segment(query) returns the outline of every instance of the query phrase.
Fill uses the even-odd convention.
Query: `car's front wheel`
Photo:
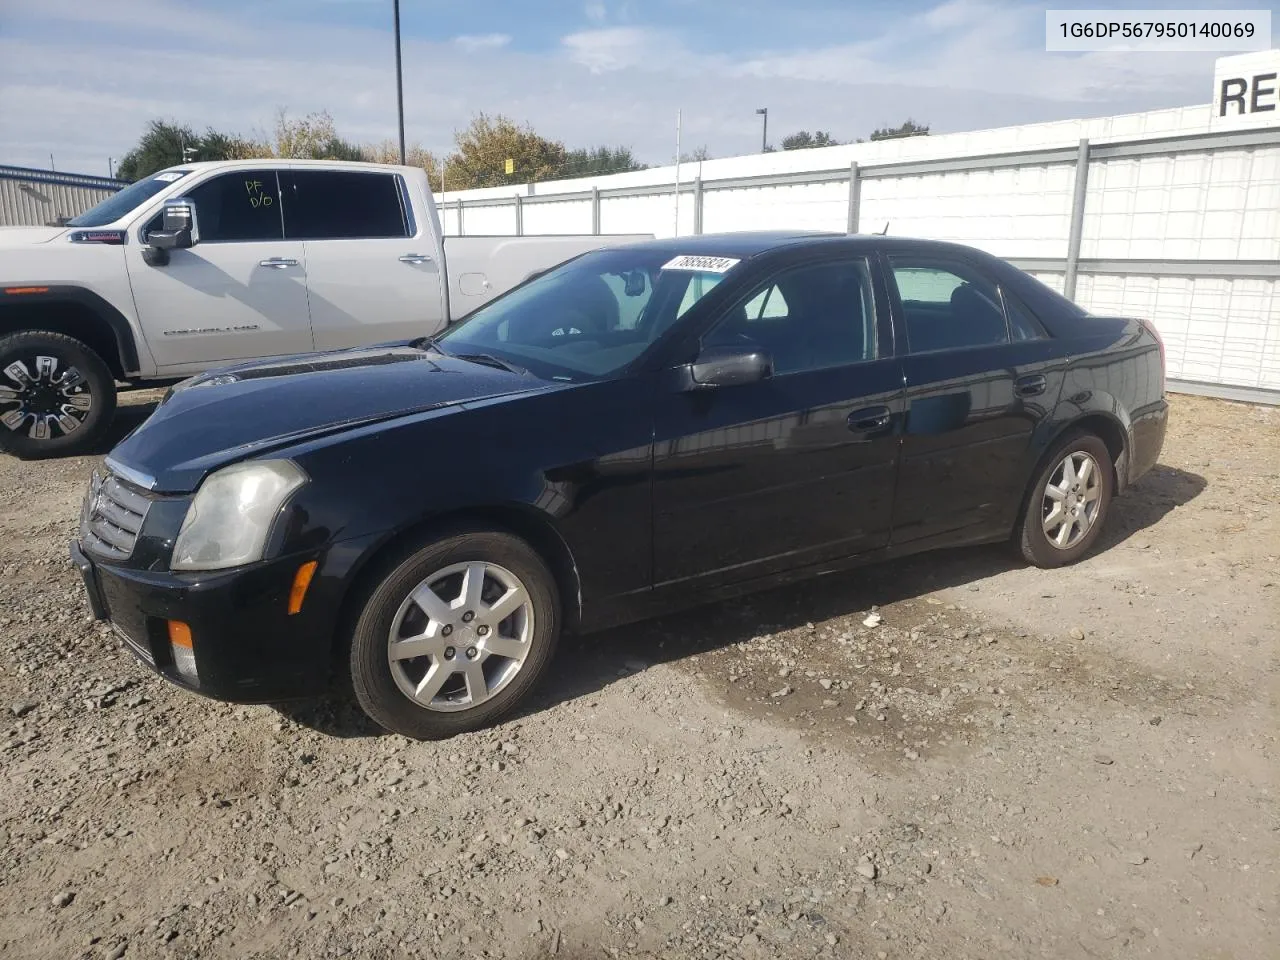
[[[362,709],[382,727],[415,739],[439,739],[492,724],[513,709],[529,693],[552,658],[561,625],[558,597],[552,575],[538,553],[522,540],[500,531],[477,531],[452,535],[426,544],[391,567],[369,597],[354,627],[350,662],[353,687]]]
[[[1076,431],[1063,439],[1046,460],[1029,495],[1020,532],[1020,548],[1025,559],[1039,567],[1050,568],[1072,563],[1083,557],[1100,537],[1114,491],[1114,468],[1110,453],[1105,443],[1095,435]]]

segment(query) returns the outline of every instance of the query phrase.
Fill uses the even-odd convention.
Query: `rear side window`
[[[1003,344],[1009,342],[1009,333],[998,286],[967,264],[921,258],[891,257],[890,265],[903,310],[909,349],[913,353]]]
[[[283,238],[279,189],[276,172],[272,170],[240,170],[217,176],[191,189],[186,195],[196,205],[200,243],[277,241]]]
[[[300,240],[399,238],[409,234],[399,188],[394,175],[369,172],[314,170],[294,170],[281,173],[285,236]]]
[[[1012,340],[1016,342],[1039,339],[1044,336],[1042,328],[1028,309],[1009,291],[1002,284],[1000,291],[1008,322]]]

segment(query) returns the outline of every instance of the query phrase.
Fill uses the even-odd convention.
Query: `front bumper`
[[[171,682],[216,699],[243,703],[268,702],[316,695],[327,690],[332,672],[335,630],[345,579],[335,567],[343,567],[342,550],[279,558],[232,570],[195,573],[144,570],[103,562],[85,552],[78,541],[72,541],[69,552],[83,579],[93,617],[110,622],[136,657]],[[191,677],[178,673],[169,639],[169,619],[189,625],[198,676]],[[298,566],[312,559],[320,562],[299,614],[288,614],[289,595]]]

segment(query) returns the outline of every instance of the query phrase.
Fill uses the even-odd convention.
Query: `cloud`
[[[563,37],[561,42],[572,61],[586,67],[593,73],[622,70],[635,67],[653,69],[671,61],[673,54],[680,46],[676,37],[671,32],[641,27],[609,27],[577,32]]]
[[[477,35],[462,35],[454,38],[453,43],[464,51],[473,52],[499,49],[508,45],[512,39],[511,35],[499,33],[490,33]]]
[[[584,6],[584,13],[589,22],[600,24],[606,20],[607,14],[607,9],[604,3],[599,0],[592,0]]]

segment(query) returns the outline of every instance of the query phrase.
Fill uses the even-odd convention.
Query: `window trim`
[[[885,253],[884,258],[885,273],[894,312],[900,327],[905,348],[902,357],[929,356],[944,353],[996,348],[1020,342],[1013,339],[1009,317],[1002,294],[1002,283],[975,263],[962,257],[951,255],[931,256],[927,253]],[[996,291],[1005,328],[1006,339],[1001,343],[968,344],[963,346],[942,347],[930,350],[916,350],[912,348],[907,320],[895,273],[895,261],[914,261],[924,266],[938,265],[945,269],[947,264],[953,264],[966,269],[984,280]],[[952,270],[946,270],[957,276],[962,275]]]
[[[409,218],[405,213],[412,207],[407,205],[403,185],[403,178],[397,174],[368,170],[348,170],[324,168],[290,167],[285,171],[288,176],[309,173],[336,174],[346,176],[362,176],[392,179],[400,210],[400,222],[402,233],[398,235],[331,236],[299,237],[290,236],[284,226],[284,239],[291,242],[316,242],[404,240],[414,238],[415,232],[410,230]],[[282,227],[285,223],[282,209]]]
[[[699,353],[704,347],[705,341],[732,312],[745,306],[766,288],[776,287],[780,278],[788,273],[840,263],[862,263],[871,307],[870,330],[873,340],[872,355],[861,360],[772,374],[771,379],[822,372],[859,366],[880,361],[891,355],[882,352],[883,346],[880,327],[880,307],[875,286],[874,253],[850,253],[842,251],[839,255],[781,265],[718,311],[717,315],[695,340]]]

